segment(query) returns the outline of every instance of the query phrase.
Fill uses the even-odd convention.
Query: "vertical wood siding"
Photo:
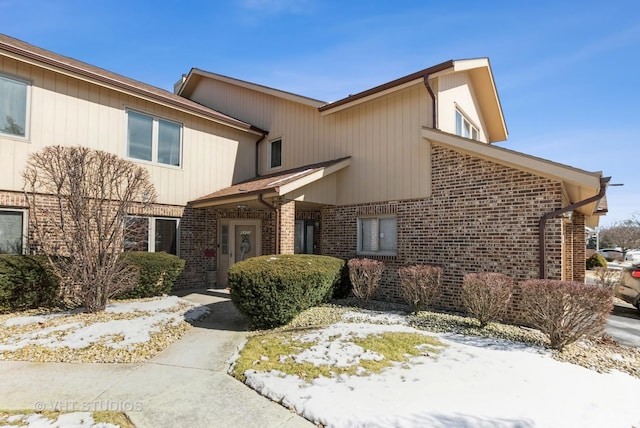
[[[81,145],[110,152],[126,159],[126,109],[131,108],[145,113],[181,123],[183,127],[183,147],[182,168],[176,168],[145,163],[139,163],[149,170],[159,196],[159,203],[180,205],[238,181],[252,177],[254,173],[254,143],[258,137],[147,101],[0,56],[0,74],[31,81],[28,140],[0,136],[0,190],[21,191],[23,184],[21,175],[30,154],[50,145]]]

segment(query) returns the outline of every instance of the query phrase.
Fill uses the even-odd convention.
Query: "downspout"
[[[258,177],[259,175],[259,145],[266,137],[267,133],[263,133],[260,138],[256,141],[255,146],[255,176]]]
[[[546,256],[545,245],[545,227],[548,219],[556,217],[580,207],[602,199],[605,195],[608,184],[612,177],[604,177],[600,179],[600,189],[598,194],[586,199],[569,205],[565,207],[546,214],[541,217],[539,223],[539,275],[540,279],[546,279],[546,265],[545,260]]]
[[[423,77],[424,81],[424,84],[428,92],[432,99],[432,125],[433,129],[438,129],[437,119],[436,102],[436,97],[434,92],[429,82],[429,74],[425,74]]]
[[[280,209],[268,203],[263,199],[263,195],[259,193],[258,197],[258,201],[269,209],[275,213],[275,254],[280,254]]]

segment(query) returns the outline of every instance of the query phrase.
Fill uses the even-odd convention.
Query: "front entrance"
[[[220,223],[218,240],[219,244],[218,271],[218,284],[223,287],[227,287],[227,276],[229,267],[237,262],[245,260],[249,258],[261,255],[261,220],[229,219],[221,219]]]

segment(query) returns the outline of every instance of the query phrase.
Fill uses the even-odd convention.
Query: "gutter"
[[[424,84],[428,92],[432,99],[432,128],[434,129],[438,129],[437,119],[436,102],[436,96],[429,82],[429,78],[430,74],[426,74],[423,76],[424,82]]]
[[[565,213],[585,205],[592,203],[601,199],[605,196],[607,187],[612,177],[605,177],[600,179],[600,189],[597,195],[569,205],[565,207],[546,214],[541,217],[539,223],[539,275],[540,279],[546,279],[547,273],[545,260],[546,256],[545,245],[545,227],[548,219],[557,217]]]
[[[280,254],[280,209],[275,207],[275,206],[268,203],[263,199],[263,195],[262,193],[258,195],[258,201],[269,209],[275,213],[275,254]]]
[[[256,141],[255,146],[255,176],[258,177],[260,176],[259,171],[259,144],[265,139],[268,134],[269,133],[263,132],[260,138]]]

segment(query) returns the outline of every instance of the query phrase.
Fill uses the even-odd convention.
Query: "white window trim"
[[[9,80],[12,80],[26,84],[27,90],[26,96],[25,129],[25,135],[21,136],[7,133],[0,131],[0,138],[5,138],[17,140],[22,141],[30,141],[30,129],[31,107],[31,95],[33,82],[29,80],[12,75],[1,73],[0,72],[0,76]]]
[[[372,256],[397,256],[398,236],[397,215],[376,215],[368,216],[359,216],[357,219],[357,255]],[[376,219],[378,220],[383,219],[387,219],[391,218],[396,220],[396,247],[395,251],[368,251],[362,250],[362,224],[361,220],[366,219]]]
[[[14,208],[0,208],[0,212],[22,212],[22,255],[28,254],[28,249],[29,245],[28,234],[29,214],[28,209]]]
[[[125,144],[124,151],[126,159],[138,163],[163,167],[174,169],[182,170],[184,162],[184,124],[164,117],[148,113],[138,110],[130,108],[125,108]],[[152,125],[152,160],[150,161],[136,158],[128,156],[129,150],[128,124],[129,118],[129,112],[132,112],[149,117],[153,120]],[[178,166],[158,162],[158,150],[159,120],[176,124],[180,126],[180,161]]]
[[[156,252],[155,245],[155,241],[156,227],[155,220],[171,220],[176,222],[176,256],[180,257],[180,218],[173,217],[151,216],[147,216],[129,215],[124,217],[127,218],[147,219],[147,238],[148,248],[147,252]]]
[[[464,127],[464,122],[467,122],[472,130],[471,132],[471,136],[467,138],[474,140],[475,141],[480,141],[480,127],[476,125],[476,123],[469,118],[469,116],[464,113],[460,107],[456,105],[455,113],[460,115],[463,121],[463,125]],[[478,137],[477,139],[472,139],[473,132],[474,128],[476,132]],[[461,134],[457,134],[457,132],[456,131],[456,135],[466,138]],[[454,120],[454,126],[456,125]]]
[[[268,148],[267,165],[267,169],[271,171],[276,170],[282,169],[284,164],[284,140],[281,136],[270,140],[269,139]],[[276,167],[271,167],[272,153],[272,143],[280,141],[281,148],[280,155],[280,165]]]

